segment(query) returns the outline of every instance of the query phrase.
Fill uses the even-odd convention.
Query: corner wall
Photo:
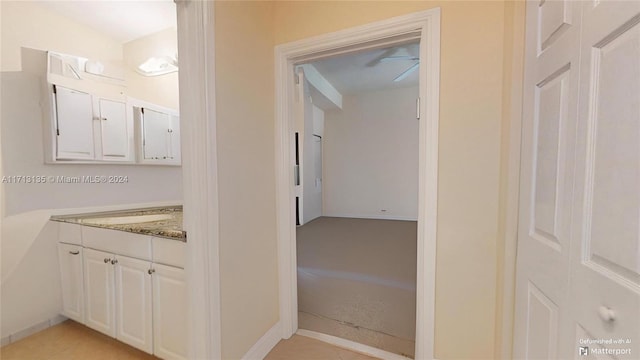
[[[279,319],[277,250],[275,206],[275,151],[274,106],[273,1],[216,1],[215,6],[215,26],[216,98],[219,205],[219,235],[222,353],[222,359],[240,359]]]

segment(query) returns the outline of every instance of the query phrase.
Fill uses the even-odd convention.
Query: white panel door
[[[570,247],[573,154],[575,146],[575,131],[577,115],[580,20],[580,1],[531,1],[527,3],[526,68],[525,76],[518,246],[518,256],[516,280],[516,316],[514,332],[514,357],[526,359],[564,359],[570,357],[573,338],[568,330]]]
[[[56,111],[56,159],[94,159],[93,125],[93,113],[92,98],[90,94],[58,86],[54,86],[54,92]]]
[[[181,359],[187,359],[187,296],[185,275],[183,269],[167,266],[157,264],[153,264],[154,271],[153,276],[153,316],[154,350],[155,355],[166,360]]]
[[[171,115],[145,108],[143,110],[143,155],[144,159],[154,159],[159,160],[166,159],[169,155],[169,148],[168,148],[171,126]]]
[[[129,138],[128,123],[126,113],[126,107],[125,103],[103,99],[98,100],[99,107],[102,141],[102,156],[111,160],[128,160],[130,152],[129,145]]]
[[[579,346],[595,358],[640,359],[640,1],[619,2],[602,0],[583,4],[583,25],[579,121],[576,160],[576,183],[572,251],[571,298],[574,322],[573,329],[577,334],[574,349],[576,359],[580,358]],[[606,341],[602,344],[588,343],[589,339]]]
[[[518,240],[514,358],[539,359],[640,359],[640,1],[574,1],[546,0],[527,4],[527,39],[522,142],[520,218]]]
[[[89,327],[115,338],[116,333],[115,320],[116,322],[115,311],[114,271],[114,267],[110,262],[116,258],[113,254],[108,253],[85,248],[84,253],[85,317],[85,324]]]
[[[58,251],[61,279],[63,306],[62,314],[67,317],[80,323],[84,323],[84,307],[83,250],[82,246],[58,243]]]
[[[152,266],[150,262],[118,255],[115,260],[116,308],[117,329],[116,338],[121,341],[148,353],[152,353],[153,348],[152,331],[152,287],[150,270]]]

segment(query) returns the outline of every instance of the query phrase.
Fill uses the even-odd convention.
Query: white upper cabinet
[[[171,116],[168,114],[160,112],[147,108],[141,108],[142,118],[143,140],[143,158],[146,160],[153,159],[158,160],[163,159],[167,159],[169,155],[169,149],[168,145],[170,140],[171,122]]]
[[[53,85],[53,93],[55,101],[56,159],[94,159],[93,127],[93,111],[92,98],[91,94]]]
[[[155,103],[132,98],[128,96],[128,84],[122,79],[95,73],[99,67],[96,62],[80,57],[36,50],[30,63],[40,64],[42,59],[47,59],[47,67],[39,65],[29,70],[43,75],[42,93],[47,95],[42,99],[44,112],[44,146],[45,163],[53,164],[60,163],[88,164],[111,163],[157,165],[181,165],[179,111]],[[88,73],[86,64],[92,65]]]
[[[112,161],[133,161],[133,119],[127,111],[125,96],[121,94],[105,97],[53,84],[51,88],[53,109],[52,114],[52,122],[55,150],[55,157],[50,161],[55,162],[64,162],[81,160],[93,162]]]
[[[146,164],[169,165],[180,165],[181,161],[180,144],[180,119],[177,111],[134,99],[129,99],[130,105],[133,109],[136,126],[140,135],[138,137],[138,161]]]
[[[105,99],[98,99],[99,109],[99,119],[101,126],[102,154],[104,159],[115,160],[130,160],[129,137],[129,129],[126,111],[126,104],[123,102],[113,101]]]

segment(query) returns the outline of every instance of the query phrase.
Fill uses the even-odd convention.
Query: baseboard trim
[[[263,360],[266,356],[275,346],[282,338],[282,334],[281,325],[279,321],[271,328],[252,346],[242,358],[242,360]]]
[[[55,325],[67,320],[67,317],[60,315],[56,315],[56,316],[47,320],[41,322],[9,335],[0,339],[0,346],[5,346],[12,343],[20,340]]]
[[[298,329],[296,334],[325,342],[337,346],[360,353],[385,360],[414,360],[407,357],[369,346],[352,341],[329,335],[313,331],[301,329]]]

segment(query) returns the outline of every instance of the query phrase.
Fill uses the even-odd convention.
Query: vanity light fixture
[[[138,73],[144,76],[156,76],[163,75],[174,72],[178,72],[178,63],[176,58],[168,56],[161,57],[151,57],[143,63],[138,66],[136,70]]]

